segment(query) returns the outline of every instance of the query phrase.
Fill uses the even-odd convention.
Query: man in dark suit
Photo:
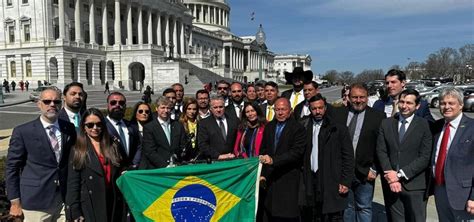
[[[225,109],[225,113],[229,116],[237,120],[237,121],[240,119],[244,103],[244,96],[242,87],[241,83],[237,82],[233,82],[230,87],[230,90],[231,94],[229,104],[227,105]]]
[[[230,87],[229,83],[224,80],[221,80],[217,82],[216,87],[217,91],[217,95],[221,96],[224,100],[225,103],[223,104],[226,106],[228,106],[229,102],[229,97],[228,99],[229,91],[229,87]]]
[[[120,146],[119,151],[122,158],[121,166],[126,167],[134,168],[138,167],[141,155],[141,149],[140,144],[139,133],[137,129],[131,126],[129,122],[123,118],[125,113],[126,107],[126,98],[122,93],[118,92],[113,92],[107,96],[107,103],[108,115],[106,118],[106,125],[109,133],[114,141],[118,142]]]
[[[212,115],[200,121],[198,125],[197,136],[198,146],[201,153],[201,158],[220,159],[218,160],[234,158],[233,148],[236,137],[238,124],[237,120],[228,116],[225,112],[224,99],[220,96],[212,96],[210,102],[210,110]]]
[[[374,191],[374,182],[377,175],[376,166],[376,148],[378,132],[381,122],[385,117],[384,113],[373,109],[367,105],[368,101],[368,90],[363,84],[357,83],[350,86],[349,101],[349,106],[345,106],[334,109],[333,117],[335,121],[348,127],[351,140],[355,155],[355,177],[350,187],[349,196],[349,203],[344,213],[344,221],[348,222],[353,221],[368,222],[372,221],[372,203]]]
[[[172,108],[172,103],[165,97],[161,97],[157,99],[156,106],[156,110],[158,118],[153,120],[144,126],[144,132],[142,150],[142,156],[139,169],[149,169],[162,168],[169,165],[173,165],[179,156],[185,141],[186,141],[184,126],[177,121],[170,119],[170,112]]]
[[[275,101],[278,99],[278,95],[279,91],[278,86],[275,82],[271,81],[265,83],[265,94],[266,102],[261,105],[260,107],[266,118],[268,122],[272,121],[275,115],[274,106]]]
[[[211,114],[211,113],[209,109],[210,98],[209,93],[207,90],[203,89],[197,91],[195,96],[197,101],[198,107],[198,117],[197,115],[198,121],[199,121],[210,116]]]
[[[9,146],[6,163],[6,186],[8,198],[11,202],[10,214],[15,217],[19,217],[23,214],[26,221],[65,221],[64,208],[64,203],[66,192],[68,158],[71,147],[75,144],[76,134],[74,125],[66,121],[58,119],[58,113],[61,106],[61,93],[51,88],[41,92],[37,105],[41,111],[41,116],[37,119],[16,127],[13,131]]]
[[[382,179],[382,186],[387,216],[393,221],[426,221],[426,208],[427,200],[425,196],[427,185],[428,167],[432,149],[432,137],[428,122],[424,119],[418,116],[414,115],[416,109],[420,107],[420,95],[416,90],[408,89],[400,93],[398,101],[399,114],[394,117],[389,118],[382,121],[377,141],[377,154],[381,167],[384,172],[384,179]]]
[[[275,118],[265,127],[261,147],[261,154],[260,159],[264,166],[262,170],[262,179],[267,187],[266,196],[264,200],[264,207],[266,215],[270,221],[299,221],[299,217],[300,213],[298,205],[298,197],[300,177],[300,169],[302,165],[302,159],[305,147],[305,134],[304,127],[291,117],[291,105],[287,98],[278,98],[275,103]]]
[[[162,95],[167,98],[172,102],[172,109],[170,113],[170,118],[173,120],[179,120],[179,117],[180,113],[181,113],[179,109],[175,109],[175,107],[177,99],[176,93],[173,88],[168,88],[164,90]]]
[[[311,112],[309,108],[309,104],[308,100],[319,93],[318,82],[317,84],[314,80],[309,82],[305,83],[303,88],[304,96],[304,100],[294,107],[293,112],[293,117],[298,121],[305,116],[307,116],[311,115]]]
[[[184,95],[184,88],[182,84],[180,83],[175,83],[171,86],[174,91],[175,91],[176,95],[176,102],[173,109],[179,111],[177,112],[181,113],[183,112],[183,108],[184,102],[183,103]]]
[[[320,94],[309,99],[312,116],[304,117],[302,121],[306,128],[306,148],[304,158],[304,165],[303,169],[306,204],[304,221],[342,221],[344,209],[347,207],[347,194],[354,176],[354,153],[349,134],[345,125],[337,123],[326,114],[326,101]]]
[[[385,76],[386,89],[388,96],[386,99],[379,99],[374,103],[373,108],[380,111],[385,112],[387,117],[393,117],[398,111],[398,98],[401,92],[403,91],[406,84],[406,76],[404,72],[396,69],[390,69]],[[424,100],[420,100],[420,107],[416,110],[415,115],[424,118],[430,122],[434,122],[434,120],[429,109],[429,104]]]
[[[434,137],[432,161],[431,165],[433,169],[434,183],[434,193],[438,217],[441,222],[454,221],[463,221],[474,220],[474,120],[462,114],[463,104],[463,95],[462,91],[453,87],[444,89],[440,94],[440,112],[444,117],[434,123]]]
[[[64,106],[59,112],[59,119],[70,122],[79,130],[79,125],[81,120],[82,112],[81,113],[82,108],[85,104],[84,103],[84,98],[85,92],[84,92],[82,83],[77,82],[73,82],[68,84],[64,87],[63,94]]]
[[[309,82],[312,81],[313,75],[312,71],[311,70],[303,71],[303,67],[295,67],[293,71],[294,72],[284,72],[285,78],[287,82],[285,83],[288,84],[292,84],[293,88],[285,91],[281,94],[281,97],[287,98],[290,102],[291,104],[291,108],[294,109],[296,105],[304,101],[303,92],[303,88],[304,84]]]

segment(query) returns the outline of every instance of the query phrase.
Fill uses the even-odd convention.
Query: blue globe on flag
[[[197,221],[210,221],[215,212],[216,208],[216,197],[211,189],[201,184],[192,184],[183,187],[177,191],[172,200],[171,208],[171,212],[173,217],[176,222]]]

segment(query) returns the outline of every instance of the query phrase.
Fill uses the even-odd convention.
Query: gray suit
[[[382,186],[384,195],[384,199],[388,217],[395,221],[426,221],[426,206],[427,200],[423,197],[427,187],[428,168],[432,149],[432,137],[428,123],[425,119],[415,116],[406,131],[404,138],[399,142],[399,135],[398,128],[399,116],[382,120],[377,141],[377,154],[383,171],[393,170],[396,171],[403,171],[408,179],[401,177],[400,181],[402,185],[402,192],[398,193],[391,192],[388,184],[384,178],[382,178]]]

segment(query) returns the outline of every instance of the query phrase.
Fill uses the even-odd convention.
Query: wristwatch
[[[402,178],[402,174],[399,172],[398,171],[396,175],[400,180]]]

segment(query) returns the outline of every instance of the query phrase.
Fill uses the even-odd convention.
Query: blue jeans
[[[344,221],[347,222],[372,222],[372,203],[374,192],[374,181],[369,182],[365,181],[361,181],[356,178],[353,181],[348,194],[348,206],[344,212]]]

